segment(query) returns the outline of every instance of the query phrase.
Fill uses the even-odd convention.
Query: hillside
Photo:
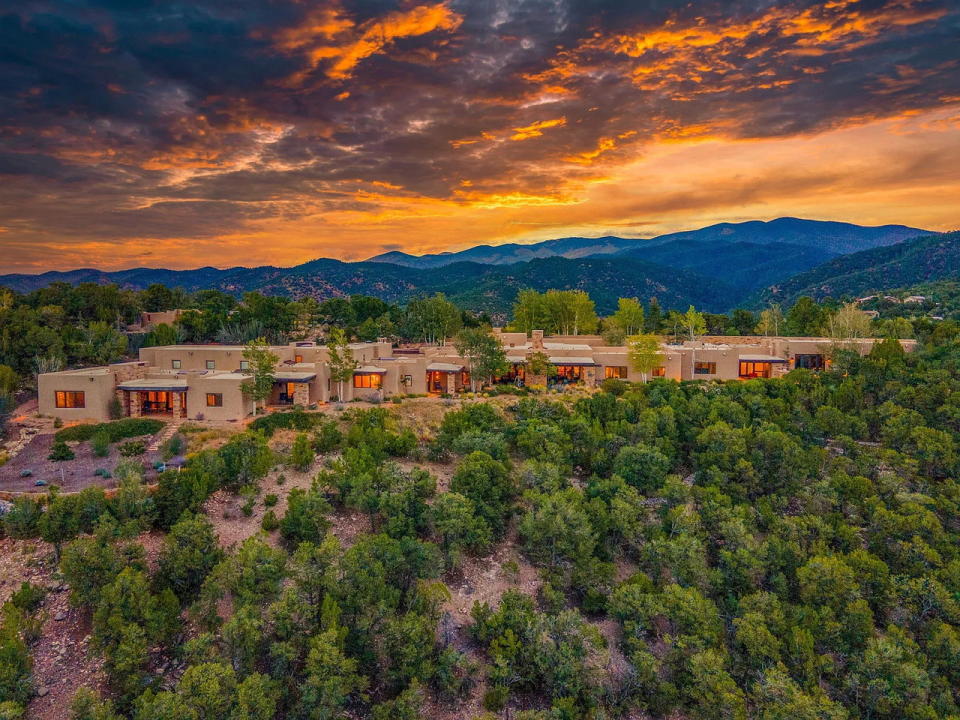
[[[442,274],[430,269],[414,269],[378,263],[343,263],[331,260],[319,260],[291,269],[252,288],[267,294],[290,294],[296,297],[311,296],[320,299],[340,295],[369,294],[391,302],[403,302],[415,296],[442,292],[464,308],[501,315],[509,310],[519,289],[581,289],[589,291],[601,313],[612,312],[620,296],[657,297],[666,307],[685,307],[691,303],[706,309],[723,310],[738,296],[735,289],[724,283],[683,270],[677,270],[634,258],[624,258],[619,260],[546,258],[504,266],[493,266],[476,263],[458,263],[444,267]]]
[[[443,292],[465,308],[499,315],[508,312],[518,290],[527,287],[538,289],[581,289],[589,291],[601,313],[615,310],[617,298],[624,295],[647,298],[656,296],[664,306],[684,308],[691,303],[708,310],[724,310],[741,296],[728,284],[681,269],[674,269],[636,258],[570,260],[557,257],[504,266],[465,262],[446,266],[440,274],[434,269],[415,269],[391,264],[367,262],[347,263],[330,259],[319,259],[290,268],[267,267],[178,271],[141,269],[104,274],[94,270],[65,273],[47,273],[42,276],[0,276],[0,284],[20,292],[27,292],[54,282],[84,282],[115,283],[131,289],[142,289],[155,282],[192,291],[211,288],[238,295],[251,290],[266,294],[323,299],[354,294],[372,295],[389,302],[402,303],[416,296]]]
[[[778,302],[787,306],[801,296],[808,295],[814,298],[860,296],[872,291],[903,287],[960,276],[960,231],[939,235],[925,236],[887,247],[876,248],[836,258],[768,289],[759,295],[758,302]]]
[[[633,248],[619,253],[616,257],[635,257],[665,266],[688,270],[721,279],[726,283],[745,290],[757,289],[788,278],[799,272],[818,266],[837,255],[821,248],[785,243],[760,244],[751,242],[737,242],[731,243],[721,240],[698,241],[694,249],[687,240],[674,240],[668,243],[651,247]]]
[[[673,233],[647,239],[628,239],[610,236],[595,238],[570,237],[529,244],[480,245],[460,251],[418,256],[396,251],[374,256],[368,261],[388,263],[418,268],[439,267],[465,261],[489,264],[509,264],[540,258],[560,256],[571,259],[619,254],[642,256],[651,261],[678,267],[691,267],[682,263],[694,246],[703,243],[710,244],[711,250],[721,245],[746,244],[740,250],[755,250],[758,256],[751,264],[762,265],[763,246],[786,244],[820,251],[815,264],[833,256],[896,243],[929,232],[901,225],[870,227],[847,223],[819,221],[785,217],[769,221],[751,221],[739,223],[721,223],[696,230]],[[670,247],[669,259],[645,256],[659,246]],[[813,265],[793,268],[789,275]],[[697,247],[695,252],[699,253],[707,248]]]

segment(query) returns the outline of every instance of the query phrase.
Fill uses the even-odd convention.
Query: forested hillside
[[[182,472],[164,472],[154,495],[144,492],[133,464],[118,467],[121,489],[111,500],[95,489],[78,496],[51,496],[45,513],[29,499],[17,501],[2,526],[14,539],[38,536],[61,549],[60,569],[76,610],[91,623],[91,661],[102,659],[103,684],[79,692],[71,718],[165,720],[302,718],[596,720],[606,718],[946,720],[960,715],[960,540],[957,442],[960,438],[960,347],[955,326],[915,355],[906,357],[896,341],[882,342],[865,360],[839,351],[831,372],[794,371],[782,379],[727,383],[607,382],[599,394],[509,396],[449,403],[425,426],[416,404],[321,414],[273,414],[213,445],[209,433],[185,427],[190,462]],[[13,718],[34,696],[30,656],[43,590],[26,585],[7,606],[0,641],[0,708]],[[261,517],[263,533],[225,547],[223,517]]]
[[[933,281],[960,277],[960,231],[910,240],[896,245],[868,250],[840,257],[770,288],[762,294],[762,299],[782,303],[791,303],[804,294],[817,299],[861,296],[871,292],[887,290]]]

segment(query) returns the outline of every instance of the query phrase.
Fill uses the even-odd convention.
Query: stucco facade
[[[254,401],[243,393],[243,384],[250,378],[241,346],[203,345],[181,345],[143,348],[138,361],[41,375],[38,381],[40,413],[72,421],[101,421],[109,419],[112,405],[122,416],[159,415],[176,420],[239,421],[254,413]],[[450,344],[395,349],[387,342],[350,344],[356,367],[351,378],[341,384],[331,379],[327,347],[302,341],[270,348],[279,358],[268,406],[308,406],[332,401],[379,400],[406,394],[456,394],[470,388],[470,366]],[[698,380],[727,380],[777,377],[799,366],[816,370],[828,367],[836,342],[826,338],[750,337],[709,337],[693,342],[661,345],[662,364],[647,379]],[[537,330],[530,335],[495,331],[507,355],[510,371],[494,381],[521,384],[582,384],[593,387],[609,377],[638,382],[645,378],[630,366],[627,347],[605,345],[600,336],[548,336]],[[527,376],[526,367],[533,354],[542,352],[554,369],[554,378]],[[870,338],[845,342],[844,346],[866,355],[876,341]],[[913,350],[916,341],[903,340],[905,350]]]

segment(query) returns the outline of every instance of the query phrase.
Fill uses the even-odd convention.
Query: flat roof
[[[550,364],[564,366],[595,366],[598,364],[594,362],[593,357],[549,357]]]
[[[185,391],[187,388],[187,381],[182,379],[174,378],[150,379],[145,378],[132,380],[118,384],[118,388],[123,390],[144,391],[156,390],[179,391]]]
[[[370,365],[366,365],[358,368],[354,370],[354,374],[384,374],[388,371],[386,369]]]
[[[742,362],[780,363],[784,363],[788,362],[787,360],[776,356],[756,354],[749,354],[745,355],[740,355],[738,359]]]
[[[314,372],[290,371],[280,370],[275,372],[275,380],[280,381],[285,381],[304,382],[316,378],[316,373]]]
[[[464,367],[462,364],[436,362],[428,364],[426,369],[429,371],[433,371],[453,373],[462,371]]]

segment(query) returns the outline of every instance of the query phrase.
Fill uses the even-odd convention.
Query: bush
[[[261,523],[261,528],[267,532],[271,532],[279,528],[280,522],[272,508],[266,512],[263,517]]]
[[[108,470],[104,468],[100,468],[94,471],[94,475],[100,477],[104,479],[108,479],[112,478],[112,473]]]
[[[110,419],[115,421],[123,418],[123,407],[119,397],[114,396],[110,402],[108,407],[108,411]]]
[[[272,413],[258,418],[250,423],[249,428],[254,431],[259,431],[269,438],[279,429],[286,429],[302,431],[309,431],[318,423],[318,417],[298,408],[291,411]]]
[[[129,441],[119,446],[119,452],[122,457],[134,457],[144,454],[146,450],[146,444],[142,441]]]
[[[291,465],[297,470],[302,472],[308,470],[315,460],[315,452],[306,433],[299,433],[295,440],[291,452]]]
[[[629,387],[628,383],[621,379],[617,378],[605,378],[600,385],[602,391],[618,397],[624,394]]]
[[[278,501],[278,496],[275,494],[267,494],[264,499],[264,506],[269,508],[275,506]]]
[[[38,523],[43,511],[41,504],[29,497],[19,496],[13,502],[12,507],[3,517],[3,523],[4,531],[7,536],[19,539],[36,537],[38,533]]]
[[[48,456],[48,460],[59,462],[71,460],[75,458],[75,455],[72,449],[62,440],[57,440],[53,445],[50,453]]]
[[[22,582],[20,588],[11,597],[12,604],[19,609],[27,613],[31,613],[39,608],[47,592],[45,588],[28,582]]]
[[[130,438],[156,434],[164,427],[164,423],[158,420],[146,418],[126,418],[119,420],[105,423],[78,425],[63,429],[56,433],[55,439],[59,441],[90,441],[98,432],[106,432],[110,439],[111,443]]]
[[[178,434],[173,434],[164,444],[162,452],[162,456],[164,460],[168,460],[176,456],[183,454],[186,444],[182,435]]]
[[[315,450],[319,453],[326,453],[336,449],[340,446],[343,440],[343,435],[338,427],[336,422],[332,420],[323,420],[313,438],[313,445]]]
[[[105,457],[109,455],[110,441],[110,435],[105,431],[102,430],[95,433],[91,439],[91,446],[93,453],[96,457]]]

